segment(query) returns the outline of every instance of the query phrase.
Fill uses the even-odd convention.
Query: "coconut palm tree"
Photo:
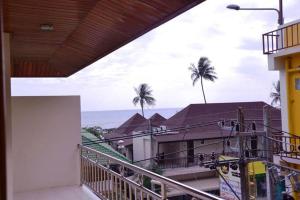
[[[142,114],[144,118],[144,108],[145,104],[150,105],[155,105],[155,101],[156,101],[152,96],[152,91],[150,87],[145,83],[138,85],[138,88],[134,88],[135,92],[136,92],[137,96],[133,98],[133,104],[136,105],[139,103],[141,107],[142,111]]]
[[[214,67],[209,64],[211,64],[210,60],[206,57],[201,57],[198,62],[198,64],[196,67],[193,63],[189,68],[189,69],[192,73],[191,74],[191,78],[193,81],[193,87],[199,79],[201,84],[203,96],[205,104],[207,103],[205,95],[203,83],[203,79],[206,80],[208,80],[214,82],[217,78],[216,74],[215,69]]]
[[[271,105],[273,106],[274,105],[279,104],[280,107],[280,81],[278,80],[277,82],[273,83],[273,88],[274,90],[275,91],[271,92],[270,96],[272,99]]]

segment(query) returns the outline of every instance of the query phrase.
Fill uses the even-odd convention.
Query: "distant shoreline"
[[[104,129],[115,128],[119,126],[127,120],[133,115],[136,113],[140,113],[141,115],[141,110],[139,109],[134,109],[130,110],[114,110],[108,111],[110,110],[102,111],[82,111],[81,114],[81,127],[86,127],[99,126]],[[183,108],[162,108],[158,109],[146,109],[145,112],[145,117],[148,118],[152,116],[153,114],[158,113],[166,118],[169,118],[181,110]]]

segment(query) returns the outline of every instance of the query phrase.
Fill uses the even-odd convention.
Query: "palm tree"
[[[272,99],[271,105],[273,106],[274,105],[279,104],[280,107],[280,81],[278,80],[277,82],[273,83],[273,88],[274,90],[275,91],[271,92],[270,96]]]
[[[155,105],[155,101],[156,101],[152,96],[152,91],[150,87],[145,83],[138,85],[138,88],[134,88],[135,92],[136,92],[137,96],[133,98],[133,104],[136,105],[139,103],[141,107],[142,111],[142,114],[144,118],[144,106],[145,104],[150,105]]]
[[[196,67],[193,63],[189,68],[189,70],[193,73],[191,74],[191,78],[193,81],[193,87],[200,78],[201,83],[202,91],[204,99],[205,104],[207,103],[205,95],[203,83],[203,79],[206,80],[208,80],[214,82],[217,78],[215,70],[215,68],[209,64],[211,63],[210,60],[206,57],[201,57],[198,62],[198,64]]]

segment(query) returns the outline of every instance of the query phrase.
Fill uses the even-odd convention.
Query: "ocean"
[[[119,126],[127,120],[136,113],[140,113],[141,115],[141,110],[136,109],[134,110],[123,110],[101,111],[85,111],[81,112],[81,127],[86,127],[99,126],[102,128],[115,128]],[[153,114],[158,113],[164,117],[169,118],[181,110],[181,108],[166,108],[164,109],[148,109],[144,110],[145,114],[145,117],[148,118],[152,116]]]

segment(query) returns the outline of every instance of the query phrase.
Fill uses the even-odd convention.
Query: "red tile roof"
[[[161,114],[156,113],[149,118],[149,119],[151,123],[152,126],[158,127],[162,125],[167,119],[160,115]]]
[[[199,104],[191,104],[170,118],[163,124],[169,129],[180,127],[187,127],[196,124],[205,124],[213,121],[230,120],[236,120],[237,116],[237,110],[240,106],[244,112],[245,120],[245,124],[254,121],[260,124],[263,120],[263,107],[268,104],[261,102],[237,102],[235,103],[221,103]],[[211,138],[216,138],[228,135],[231,131],[223,131],[222,132],[216,121],[215,124],[208,126],[201,127],[188,129],[179,131],[174,134],[163,134],[156,137],[159,142],[177,141],[184,140],[204,139]],[[281,114],[280,110],[273,108],[271,111],[272,126],[276,128],[281,129]],[[263,127],[257,123],[257,130],[263,130]]]

